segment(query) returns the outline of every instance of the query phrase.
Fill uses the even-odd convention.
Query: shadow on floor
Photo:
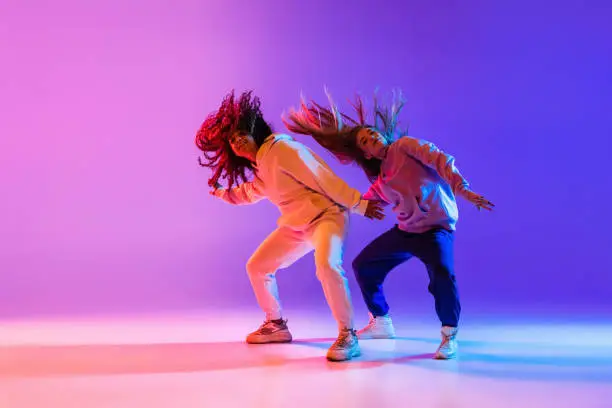
[[[20,346],[0,347],[0,378],[48,377],[96,375],[182,373],[254,368],[288,368],[294,370],[311,370],[315,371],[369,369],[390,365],[405,365],[460,375],[538,381],[569,381],[610,382],[612,378],[612,361],[611,356],[554,354],[542,355],[521,355],[515,345],[512,354],[493,354],[482,351],[475,344],[462,349],[459,359],[452,361],[432,361],[432,353],[413,352],[415,340],[421,340],[427,344],[432,343],[427,339],[415,339],[401,338],[394,340],[386,340],[386,346],[381,350],[376,340],[362,341],[363,356],[352,361],[340,363],[327,362],[325,352],[335,339],[297,339],[291,344],[261,345],[249,345],[242,342],[142,344],[112,345],[46,346]],[[488,349],[483,345],[482,350]]]

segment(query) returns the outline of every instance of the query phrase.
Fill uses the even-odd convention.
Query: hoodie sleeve
[[[314,156],[310,150],[296,142],[291,143],[285,142],[279,142],[275,148],[280,170],[284,172],[299,182],[312,190],[324,195],[341,206],[357,214],[364,215],[368,204],[368,200],[363,200],[359,191],[352,188],[332,171],[322,160]]]
[[[454,157],[440,150],[433,143],[405,136],[398,141],[401,147],[404,152],[437,172],[451,187],[455,194],[460,194],[469,189],[469,184],[456,167]]]
[[[236,205],[243,205],[255,203],[265,198],[263,191],[262,185],[260,180],[256,178],[253,182],[246,182],[230,189],[221,188],[214,191],[213,195],[228,203]]]
[[[377,189],[377,181],[370,186],[370,187],[367,192],[363,195],[363,199],[366,200],[379,201],[382,205],[386,205],[389,204],[379,193]]]

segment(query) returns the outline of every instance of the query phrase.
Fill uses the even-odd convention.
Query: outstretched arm
[[[219,185],[215,186],[215,188],[210,194],[223,200],[228,203],[236,205],[243,205],[255,203],[265,198],[261,183],[257,178],[254,182],[246,182],[230,189],[226,189]]]
[[[398,142],[405,153],[416,159],[425,165],[436,171],[451,187],[455,195],[461,195],[469,201],[476,205],[478,209],[483,208],[490,210],[495,206],[482,196],[470,190],[468,181],[462,175],[455,165],[455,158],[439,149],[433,143],[405,136],[401,138]]]
[[[455,158],[437,148],[433,143],[405,136],[398,140],[403,151],[420,162],[436,171],[451,187],[455,194],[461,194],[463,189],[469,187],[469,183],[461,174],[455,165]]]

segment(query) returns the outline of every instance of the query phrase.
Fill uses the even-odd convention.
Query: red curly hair
[[[213,173],[207,182],[211,186],[217,186],[220,179],[226,179],[229,188],[238,183],[247,181],[250,175],[255,171],[254,164],[249,160],[236,155],[231,148],[230,141],[231,136],[237,132],[243,132],[252,135],[258,147],[262,144],[266,137],[273,133],[270,125],[264,120],[261,108],[260,99],[250,91],[243,92],[237,100],[235,96],[234,89],[224,97],[218,110],[207,117],[196,134],[195,141],[196,145],[203,153],[203,158],[198,158],[200,165],[211,169]]]

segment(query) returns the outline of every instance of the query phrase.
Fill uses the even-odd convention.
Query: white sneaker
[[[456,327],[444,326],[441,328],[442,341],[438,349],[435,354],[434,359],[451,359],[455,358],[458,350],[458,343],[456,337],[458,330]]]
[[[359,339],[390,339],[395,338],[395,330],[391,319],[389,315],[383,316],[379,316],[375,317],[370,314],[370,319],[368,325],[362,329],[357,332]]]
[[[356,332],[352,329],[343,329],[339,334],[337,339],[327,352],[327,359],[331,361],[343,361],[352,359],[354,357],[358,357],[361,353]]]

